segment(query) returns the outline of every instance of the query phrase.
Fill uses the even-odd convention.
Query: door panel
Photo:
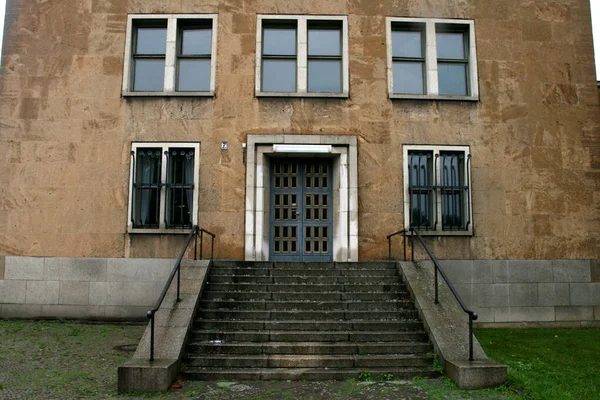
[[[325,159],[273,159],[271,167],[271,173],[270,248],[270,259],[274,261],[332,261],[331,241],[332,233],[332,213],[331,160]]]

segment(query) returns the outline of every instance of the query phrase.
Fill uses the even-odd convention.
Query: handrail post
[[[150,334],[150,355],[149,360],[152,361],[154,360],[154,312],[152,311],[148,311],[147,316],[151,321]]]
[[[215,237],[213,236],[211,236],[211,256],[210,260],[213,261],[214,249],[214,241]]]
[[[391,237],[388,236],[387,238],[388,240],[388,262],[391,262]]]
[[[414,261],[414,237],[415,235],[414,228],[411,228],[411,261],[415,262]]]
[[[469,315],[469,361],[473,361],[474,360],[473,353],[473,316],[470,312]]]
[[[179,265],[177,272],[177,300],[175,301],[179,302],[181,301],[180,296],[180,284],[181,266]]]
[[[197,260],[197,250],[198,234],[198,230],[196,229],[194,240],[194,260]]]
[[[404,228],[403,233],[403,239],[404,257],[404,261],[407,261],[406,244],[406,231]]]
[[[435,298],[434,302],[435,304],[439,304],[438,285],[438,270],[436,265],[434,263],[434,276],[435,294]]]
[[[200,258],[202,261],[203,257],[203,237],[204,231],[202,228],[200,231]]]

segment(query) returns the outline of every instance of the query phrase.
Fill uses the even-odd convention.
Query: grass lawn
[[[600,399],[600,329],[476,329],[475,334],[489,357],[509,366],[509,386],[522,392],[522,398],[552,400],[586,399],[595,400]]]

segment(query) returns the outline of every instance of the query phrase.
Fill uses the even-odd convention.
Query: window
[[[185,230],[197,224],[198,195],[199,143],[133,143],[131,153],[131,162],[129,204],[129,231],[135,233],[153,232],[178,229]]]
[[[180,96],[210,96],[215,94],[216,52],[216,37],[217,15],[158,15],[129,15],[126,49],[126,57],[124,65],[123,96],[175,95]]]
[[[257,26],[256,77],[256,96],[285,96],[348,97],[348,41],[347,16],[283,16],[259,15]]]
[[[466,20],[417,19],[409,18],[387,18],[388,64],[388,89],[390,98],[474,100],[478,100],[478,82],[476,56],[474,22]]]
[[[470,174],[471,155],[467,146],[404,146],[403,156],[404,160],[404,194],[405,228],[412,227],[419,230],[423,234],[446,235],[472,235],[472,220]]]

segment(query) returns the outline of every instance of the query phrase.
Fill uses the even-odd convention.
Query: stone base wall
[[[468,306],[479,314],[478,326],[582,326],[600,326],[600,262],[596,260],[444,260],[440,263]]]
[[[0,256],[0,318],[55,318],[101,320],[145,320],[146,312],[156,301],[174,264],[175,259],[125,258],[77,258]],[[600,326],[600,260],[440,260],[441,264],[467,304],[479,314],[478,326],[495,326],[533,324],[553,326]]]
[[[152,307],[160,294],[174,265],[175,259],[109,258],[77,258],[0,256],[0,318],[21,318],[25,319],[48,318],[99,320],[145,320],[147,310]]]

